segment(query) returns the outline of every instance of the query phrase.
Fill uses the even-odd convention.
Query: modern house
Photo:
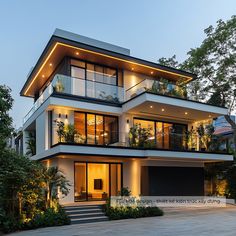
[[[170,196],[182,196],[203,195],[207,193],[204,187],[204,164],[210,162],[232,161],[233,157],[226,153],[221,152],[212,141],[206,127],[211,123],[212,119],[227,114],[227,109],[198,102],[189,97],[185,88],[187,84],[196,79],[196,75],[131,56],[129,49],[124,48],[61,30],[57,29],[52,36],[28,77],[21,91],[22,96],[34,98],[34,105],[24,119],[23,130],[24,143],[34,135],[36,139],[36,153],[32,153],[32,159],[41,161],[48,166],[58,166],[63,172],[71,184],[70,192],[65,198],[61,199],[62,203],[70,203],[76,201],[103,200],[110,196],[117,195],[122,187],[127,187],[131,190],[133,195]],[[204,134],[197,132],[200,126]],[[28,146],[24,144],[24,154]]]

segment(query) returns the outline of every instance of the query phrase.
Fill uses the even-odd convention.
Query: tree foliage
[[[4,85],[0,85],[0,151],[4,149],[6,146],[7,137],[8,138],[10,137],[13,131],[12,123],[13,121],[11,117],[9,116],[9,112],[11,109],[13,105],[13,100],[11,96],[11,89],[8,87]]]

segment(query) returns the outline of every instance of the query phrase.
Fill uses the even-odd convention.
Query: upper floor
[[[21,95],[34,98],[34,105],[24,119],[24,132],[35,132],[37,140],[36,145],[37,154],[56,148],[61,145],[70,144],[118,148],[118,147],[136,149],[141,149],[138,155],[143,156],[142,150],[166,150],[216,153],[211,146],[208,151],[203,146],[196,131],[203,123],[206,127],[216,117],[227,114],[227,109],[198,102],[188,95],[186,85],[197,77],[190,73],[132,57],[128,49],[123,48],[60,30],[56,30],[29,76],[21,91]],[[59,136],[61,123],[69,129],[73,126],[73,130],[67,130],[73,136]],[[123,154],[127,156],[127,149]],[[150,156],[150,152],[144,155]],[[188,142],[192,142],[191,146]]]

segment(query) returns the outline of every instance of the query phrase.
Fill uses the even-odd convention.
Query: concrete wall
[[[95,162],[93,161],[102,162],[119,162],[123,163],[123,187],[128,187],[131,191],[132,195],[137,196],[141,195],[141,166],[161,166],[184,167],[202,167],[204,166],[203,162],[193,162],[173,161],[149,160],[134,158],[127,159],[121,158],[112,160],[111,158],[101,157],[93,157],[79,156],[71,158],[65,157],[67,156],[63,156],[50,160],[52,161],[45,161],[45,166],[57,166],[65,175],[67,179],[70,182],[71,186],[69,187],[70,191],[68,195],[62,198],[62,196],[59,192],[60,202],[63,204],[70,203],[74,202],[74,161],[82,161]]]
[[[38,116],[36,120],[36,154],[38,154],[44,151],[46,146],[45,144],[48,139],[48,133],[46,129],[47,128],[46,125],[47,122],[46,111],[45,111]]]

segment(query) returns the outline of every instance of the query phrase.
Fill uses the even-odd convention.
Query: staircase
[[[102,205],[73,205],[69,206],[64,206],[64,208],[71,220],[71,224],[79,224],[90,223],[106,221],[108,220],[107,216],[105,216],[105,214],[102,210]]]

